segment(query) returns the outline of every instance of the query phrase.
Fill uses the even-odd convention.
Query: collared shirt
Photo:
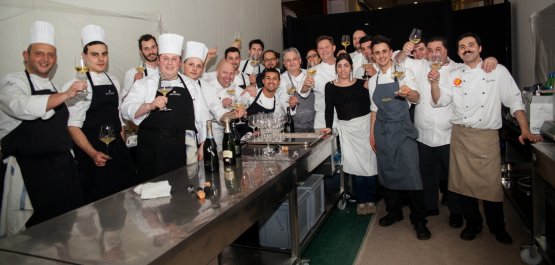
[[[516,110],[524,110],[520,91],[511,75],[505,67],[499,64],[492,72],[487,73],[482,70],[482,61],[474,69],[465,64],[450,73],[448,80],[447,85],[441,88],[440,98],[436,106],[444,106],[453,102],[453,114],[451,118],[451,123],[474,128],[483,129],[498,129],[502,127],[501,110],[501,104],[509,108],[513,116]]]
[[[41,119],[45,120],[51,118],[55,112],[53,109],[46,111],[47,103],[50,95],[31,95],[31,89],[27,78],[25,72],[18,72],[5,75],[0,82],[0,140],[4,138],[7,134],[16,128],[24,120],[30,120]],[[49,78],[43,78],[30,73],[30,76],[36,91],[47,89],[52,91],[56,91]]]
[[[316,113],[314,123],[314,128],[325,128],[326,125],[325,120],[325,85],[330,81],[336,79],[335,64],[330,64],[323,62],[314,67],[317,71],[314,77],[315,84],[313,89],[315,96],[315,101],[314,106]],[[307,98],[308,92],[300,95]],[[337,121],[336,115],[334,115],[334,125]]]
[[[135,114],[139,108],[144,103],[150,103],[155,99],[158,88],[160,75],[151,76],[150,75],[142,79],[136,81],[131,88],[128,94],[121,105],[121,112],[124,119],[129,120],[138,125],[150,114],[148,113],[135,119]],[[195,116],[195,126],[198,132],[197,137],[198,142],[200,143],[204,141],[206,137],[206,120],[211,119],[211,116],[201,91],[201,86],[198,85],[198,80],[193,80],[186,76],[179,74],[187,86],[187,88],[193,100]],[[184,87],[178,78],[171,81],[171,85],[177,87]]]
[[[259,64],[254,66],[250,63],[251,61],[251,59],[245,59],[240,61],[239,71],[244,73],[248,75],[252,74],[252,73],[256,74],[260,74],[265,68],[260,62]],[[247,64],[246,66],[245,68],[245,64]],[[263,58],[259,59],[262,60],[262,59]],[[244,71],[242,70],[245,69]]]
[[[283,101],[278,97],[277,93],[271,98],[267,97],[263,92],[259,90],[260,95],[257,100],[256,103],[267,109],[271,109],[274,108],[274,98],[275,100],[275,109],[273,113],[281,114],[285,114],[286,112],[285,105]],[[255,102],[251,102],[252,105]]]
[[[68,108],[69,114],[68,126],[72,126],[81,128],[86,118],[86,113],[90,106],[93,94],[92,86],[89,80],[87,80],[87,89],[88,93],[86,96],[82,96],[78,95],[66,101],[66,104]],[[121,99],[122,101],[121,93],[120,84],[118,80],[112,75],[104,72],[98,73],[90,71],[90,75],[94,85],[111,85],[113,83],[118,93],[118,104],[121,105]],[[67,91],[70,87],[77,79],[72,79],[64,84],[62,91]],[[121,115],[119,115],[122,126],[125,125],[121,119]]]
[[[373,94],[376,89],[376,80],[378,77],[378,84],[384,84],[391,83],[395,82],[394,78],[392,75],[394,67],[392,66],[384,73],[379,70],[378,73],[369,79],[368,84],[369,94],[371,102],[371,106],[370,108],[372,112],[377,112],[378,108],[373,99]],[[420,90],[413,74],[412,70],[409,69],[405,71],[405,77],[400,81],[400,85],[406,85],[413,90],[417,91],[421,94]],[[407,99],[407,104],[412,104]]]
[[[415,60],[408,58],[405,61],[406,68],[412,69],[416,76],[416,80],[421,91],[419,104],[415,104],[414,124],[419,133],[418,141],[430,147],[435,147],[450,144],[451,132],[452,125],[450,121],[452,114],[452,103],[442,107],[434,108],[431,96],[431,86],[427,76],[431,69],[429,61],[425,59]],[[441,67],[440,71],[440,83],[447,84],[449,73],[462,65],[449,60],[449,62]]]
[[[307,73],[305,69],[299,69],[301,70],[300,74],[296,76],[292,75],[287,71],[281,74],[280,81],[280,85],[277,91],[276,90],[276,95],[284,105],[285,110],[289,106],[288,102],[291,95],[287,94],[287,88],[291,87],[295,87],[297,93],[302,97],[306,97],[310,94],[306,93],[301,95],[301,90],[304,82],[307,76]],[[296,113],[296,109],[291,109],[291,115],[294,115]]]
[[[122,96],[120,97],[124,98],[126,96],[134,82],[135,82],[134,77],[137,72],[136,67],[129,69],[125,74],[123,87],[122,90]],[[154,75],[158,75],[159,71],[158,67],[154,68],[145,63],[145,68],[148,75],[146,76]]]

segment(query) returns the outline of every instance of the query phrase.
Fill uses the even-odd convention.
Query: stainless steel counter
[[[16,235],[0,240],[0,250],[57,261],[78,264],[206,264],[215,263],[220,252],[260,218],[278,205],[289,195],[290,205],[296,206],[296,187],[298,174],[304,174],[308,168],[306,160],[316,162],[313,156],[323,157],[321,149],[332,151],[327,145],[335,145],[332,136],[321,140],[313,146],[292,148],[279,159],[270,160],[244,156],[232,170],[225,171],[220,161],[220,171],[215,174],[206,174],[202,166],[185,167],[156,178],[152,181],[168,180],[172,187],[171,197],[147,200],[142,200],[130,189],[121,192],[45,222]],[[216,194],[201,201],[195,194],[188,191],[188,186],[203,187],[206,180],[212,180]],[[298,238],[292,238],[291,255],[297,257],[299,250]],[[292,219],[297,216],[297,207],[290,207],[290,214]],[[292,220],[292,234],[297,231],[296,220]]]

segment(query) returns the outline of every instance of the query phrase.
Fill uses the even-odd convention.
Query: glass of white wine
[[[145,67],[143,60],[140,58],[139,57],[137,64],[137,66],[135,68],[138,74],[139,73],[144,73]]]
[[[399,64],[395,63],[394,66],[394,70],[392,74],[392,77],[397,79],[400,81],[402,81],[405,76],[405,68],[403,64],[401,63]]]
[[[438,53],[432,53],[430,56],[430,65],[431,69],[438,71],[441,69],[443,61],[442,63],[442,60],[441,55]]]
[[[416,44],[420,42],[422,37],[422,30],[421,30],[417,28],[413,28],[409,36],[409,41],[413,43],[414,44]]]
[[[100,128],[99,139],[101,141],[106,144],[106,154],[109,158],[107,159],[112,159],[112,158],[109,153],[109,144],[113,141],[115,140],[115,135],[114,128],[112,124],[102,124]]]
[[[296,88],[295,87],[291,85],[291,87],[290,85],[287,89],[287,94],[291,96],[295,94],[296,90]]]
[[[316,65],[312,62],[309,61],[307,65],[308,69],[307,70],[307,74],[312,77],[314,78],[315,74],[316,76],[317,70],[315,67]],[[311,87],[314,88],[314,85]]]
[[[238,31],[234,33],[234,44],[237,44],[235,45],[240,46],[242,41],[242,35],[240,31]]]
[[[167,94],[174,88],[170,85],[162,85],[158,88],[158,92],[162,94],[165,97],[167,97]],[[166,106],[163,106],[165,107],[159,110],[161,111],[171,111],[171,109]]]
[[[86,64],[82,56],[80,55],[75,58],[75,63],[76,77],[77,79],[82,81],[87,79],[86,74],[89,70],[89,66],[87,65]],[[88,95],[88,90],[84,89],[86,90],[79,91],[78,94],[85,97]]]
[[[347,48],[350,44],[350,35],[342,35],[341,41],[341,45],[344,46],[345,50],[347,50]]]

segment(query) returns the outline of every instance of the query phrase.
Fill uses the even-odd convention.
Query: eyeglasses
[[[283,61],[286,63],[290,63],[294,61],[298,61],[301,59],[298,57],[293,57],[295,58],[290,58]]]
[[[267,62],[273,61],[278,59],[274,57],[275,58],[267,58],[262,61]]]
[[[314,58],[318,56],[317,54],[313,54],[311,55],[307,55],[306,59],[309,59]]]

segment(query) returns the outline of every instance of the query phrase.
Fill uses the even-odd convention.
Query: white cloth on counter
[[[140,195],[141,195],[140,199],[153,199],[158,198],[167,197],[171,196],[171,186],[167,180],[163,181],[155,182],[149,182],[142,184],[139,185],[133,189],[134,192]]]
[[[0,217],[0,238],[12,235],[20,232],[26,229],[26,223],[32,215],[34,211],[27,192],[24,183],[19,166],[15,157],[11,156],[2,161],[7,164],[7,167],[4,182],[4,187]]]

